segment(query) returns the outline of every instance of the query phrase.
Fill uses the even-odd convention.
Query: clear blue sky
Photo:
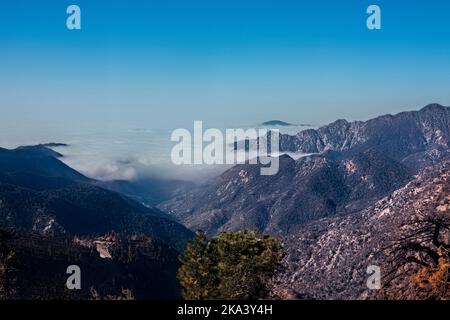
[[[415,108],[433,102],[450,105],[450,0],[371,0],[314,1],[258,0],[149,0],[145,1],[53,0],[26,1],[16,0],[0,2],[0,125],[19,130],[22,126],[35,127],[58,124],[63,128],[83,125],[102,126],[116,125],[148,127],[188,126],[195,119],[203,120],[214,126],[255,123],[275,118],[293,122],[326,123],[337,118],[364,119],[377,115]],[[382,31],[369,31],[366,27],[366,7],[373,3],[382,8]],[[82,12],[82,31],[66,30],[66,7],[71,4],[80,5]]]

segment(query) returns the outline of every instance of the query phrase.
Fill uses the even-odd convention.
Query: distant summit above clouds
[[[22,146],[15,149],[0,149],[0,174],[5,174],[9,176],[17,178],[18,175],[30,175],[37,176],[48,179],[64,179],[79,182],[87,182],[91,180],[85,176],[60,161],[63,155],[53,150],[45,145],[41,144],[42,145],[28,146]]]
[[[367,121],[358,121],[350,122],[341,119],[320,128],[304,130],[294,135],[280,135],[280,150],[286,152],[320,153],[329,152],[356,152],[374,147],[393,159],[414,165],[418,159],[422,162],[426,161],[432,164],[448,155],[450,143],[450,108],[437,104],[430,104],[418,111],[412,111],[402,112],[395,115],[383,115]]]
[[[269,126],[292,126],[293,124],[279,120],[271,120],[269,121],[264,122],[260,125]]]
[[[267,121],[260,124],[263,126],[282,126],[287,127],[291,126],[296,127],[313,127],[313,125],[311,124],[300,123],[300,124],[295,123],[291,123],[279,120],[269,120],[271,121]]]

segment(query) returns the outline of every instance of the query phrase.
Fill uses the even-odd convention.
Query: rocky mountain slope
[[[57,158],[62,156],[43,146],[24,147],[13,150],[0,149],[0,225],[7,228],[32,230],[45,235],[98,235],[112,231],[136,233],[141,233],[165,241],[168,245],[181,249],[192,235],[190,231],[159,210],[146,207],[118,193],[98,187],[95,181],[84,176],[64,164]]]
[[[259,166],[251,165],[238,165],[221,175],[216,181],[191,192],[183,194],[160,206],[172,214],[190,228],[203,230],[209,235],[213,235],[220,230],[239,230],[245,228],[255,229],[273,234],[286,234],[298,225],[329,216],[343,214],[363,208],[371,201],[387,194],[403,184],[410,176],[409,170],[398,162],[385,157],[375,150],[368,150],[350,158],[336,160],[320,155],[302,158],[296,161],[287,156],[280,157],[280,172],[273,176],[261,176]]]
[[[450,145],[450,107],[445,107],[438,104],[431,104],[418,111],[408,111],[393,115],[385,115],[366,121],[358,121],[350,122],[341,119],[318,129],[304,130],[293,136],[287,135],[280,135],[280,151],[315,153],[322,153],[328,151],[335,151],[340,152],[347,151],[356,152],[370,148],[376,148],[390,158],[403,162],[408,165],[415,167],[437,163],[441,159],[448,157]]]
[[[450,264],[448,253],[450,241],[450,162],[448,161],[422,171],[404,186],[362,211],[341,217],[325,218],[298,228],[296,232],[285,238],[285,246],[287,253],[285,260],[287,269],[280,281],[286,286],[317,299],[372,299],[376,298],[403,299],[430,299],[437,298],[436,293],[430,286],[420,285],[412,279],[425,264],[435,268],[437,264],[433,257],[437,252]],[[365,283],[369,276],[366,272],[368,265],[380,266],[382,290],[369,290]],[[439,224],[441,228],[435,228]]]
[[[102,299],[113,300],[136,299],[178,299],[180,291],[176,276],[179,265],[178,258],[179,252],[169,247],[157,239],[146,237],[142,235],[131,235],[112,233],[100,237],[71,239],[64,237],[50,237],[27,231],[16,231],[10,246],[15,253],[7,280],[0,284],[0,288],[7,282],[11,284],[7,299],[85,299],[89,300]],[[77,265],[81,268],[82,276],[82,285],[80,290],[66,290],[65,285],[68,276],[65,271],[69,265]],[[101,249],[107,250],[108,256],[100,256]],[[0,289],[0,300],[2,299],[2,293]]]
[[[145,207],[118,194],[86,184],[79,184],[59,189],[39,192],[11,185],[0,184],[0,223],[2,227],[8,228],[32,230],[44,235],[89,236],[102,234],[112,231],[135,233],[141,233],[162,240],[172,247],[181,249],[192,234],[191,232],[171,218],[160,212]]]
[[[178,256],[192,236],[192,232],[158,209],[147,207],[122,194],[99,187],[100,183],[77,172],[60,161],[61,155],[42,145],[29,147],[23,147],[12,150],[0,149],[0,234],[12,234],[12,239],[7,243],[0,239],[0,257],[9,256],[9,251],[14,253],[7,262],[0,260],[0,299],[172,299],[179,298],[179,287],[175,276],[179,266]],[[82,269],[82,290],[71,291],[65,289],[66,268],[74,263]]]
[[[317,130],[305,130],[294,136],[281,136],[281,150],[316,154],[295,160],[285,155],[280,157],[280,171],[274,176],[260,176],[259,166],[246,164],[235,166],[211,182],[189,192],[179,195],[168,201],[161,204],[160,208],[174,216],[191,229],[202,229],[210,236],[223,229],[234,230],[249,228],[273,234],[286,234],[298,226],[321,218],[348,214],[366,208],[382,197],[387,195],[408,181],[414,173],[426,166],[450,157],[450,118],[449,108],[438,105],[430,105],[418,111],[404,112],[394,116],[386,115],[364,122],[349,122],[340,120]]]

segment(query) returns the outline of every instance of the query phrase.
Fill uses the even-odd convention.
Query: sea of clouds
[[[64,156],[60,159],[71,167],[87,176],[100,180],[135,180],[149,178],[187,180],[202,180],[207,179],[228,169],[232,165],[173,165],[170,158],[171,150],[176,143],[170,141],[172,129],[126,128],[93,128],[95,129],[71,130],[37,130],[21,131],[21,134],[13,134],[9,132],[1,132],[0,147],[11,148],[26,145],[33,145],[52,142],[68,144],[68,145],[52,148]],[[294,134],[305,129],[305,126],[294,126],[263,127],[269,129],[279,129],[281,133]],[[296,160],[304,154],[288,154]],[[238,159],[245,159],[245,155],[238,153]],[[253,126],[247,126],[242,129],[246,129]],[[220,129],[225,131],[225,127]]]

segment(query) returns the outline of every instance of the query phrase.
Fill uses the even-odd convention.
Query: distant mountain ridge
[[[171,214],[193,230],[201,229],[211,236],[221,230],[235,230],[249,228],[271,233],[284,235],[299,226],[326,217],[348,214],[362,209],[406,183],[421,168],[438,163],[450,157],[449,145],[450,139],[450,115],[449,108],[434,104],[425,107],[419,111],[402,112],[394,116],[387,115],[363,122],[359,121],[350,123],[344,120],[339,120],[316,130],[311,129],[303,131],[294,136],[281,135],[280,147],[282,151],[310,153],[316,154],[295,160],[285,155],[280,157],[280,170],[275,176],[260,176],[258,166],[245,164],[233,167],[211,182],[184,194],[180,194],[172,199],[159,205],[161,209]]]
[[[169,216],[157,209],[146,207],[119,193],[107,190],[97,186],[98,182],[79,173],[59,160],[60,154],[42,145],[21,147],[12,150],[0,149],[0,225],[11,228],[22,228],[36,231],[43,234],[89,235],[102,234],[112,231],[142,233],[162,240],[175,248],[180,249],[192,235],[190,231],[176,222]]]
[[[91,180],[85,176],[68,166],[58,159],[62,157],[61,154],[43,145],[37,145],[35,146],[25,146],[10,150],[8,149],[0,149],[0,173],[1,173],[13,176],[27,174],[44,177],[49,179],[56,178],[79,182],[87,182]]]
[[[7,230],[13,234],[11,246],[15,253],[10,277],[14,278],[14,289],[7,298],[12,299],[174,299],[180,298],[180,290],[176,277],[179,265],[178,256],[194,233],[158,209],[147,207],[123,194],[100,187],[100,182],[85,176],[60,161],[62,155],[49,148],[64,145],[52,144],[20,147],[12,150],[0,148],[0,232]],[[82,290],[66,290],[64,284],[67,278],[66,268],[73,263],[81,267],[83,274]]]
[[[341,119],[318,129],[309,129],[302,131],[295,135],[280,135],[280,151],[309,153],[338,152],[343,152],[347,151],[356,152],[372,147],[376,148],[390,158],[404,162],[408,165],[415,166],[415,161],[419,157],[428,164],[436,163],[448,156],[450,147],[450,108],[437,104],[430,104],[418,111],[408,111],[399,113],[395,115],[385,115],[366,121],[358,121],[350,122]]]
[[[247,228],[275,234],[287,234],[299,225],[325,217],[348,213],[365,207],[367,203],[387,194],[406,182],[413,175],[410,170],[396,161],[386,157],[373,148],[349,158],[334,160],[321,155],[305,157],[295,160],[286,155],[280,156],[280,170],[275,176],[260,176],[259,166],[251,165],[238,165],[227,171],[212,182],[161,204],[161,209],[172,214],[192,230],[201,229],[211,236],[222,230],[238,230]]]
[[[293,124],[279,120],[270,120],[272,121],[267,121],[262,123],[262,125],[267,126],[292,126]]]
[[[287,155],[280,155],[280,171],[274,176],[261,176],[259,165],[239,164],[201,186],[172,181],[156,192],[161,182],[149,180],[136,183],[127,181],[101,182],[86,177],[60,161],[62,155],[50,149],[56,144],[20,147],[14,150],[0,149],[0,229],[8,228],[15,230],[14,246],[17,251],[17,298],[129,298],[132,292],[139,298],[178,298],[180,293],[175,274],[180,264],[176,258],[196,229],[204,230],[209,238],[223,230],[255,229],[282,238],[286,254],[284,261],[285,270],[275,279],[281,289],[290,288],[300,296],[318,299],[433,299],[440,296],[428,288],[422,288],[411,280],[421,266],[413,259],[430,259],[419,250],[441,250],[435,244],[436,237],[448,242],[448,232],[433,232],[434,224],[425,228],[416,222],[426,213],[446,221],[448,230],[450,215],[450,128],[449,107],[433,104],[418,110],[382,116],[366,121],[350,122],[339,120],[321,128],[305,130],[295,135],[281,135],[280,150],[311,154],[295,160]],[[64,291],[65,267],[69,263],[83,266],[89,286],[74,294]],[[378,291],[368,290],[366,284],[368,264],[382,266],[383,288]],[[405,242],[407,250],[406,263],[398,266],[397,257],[383,251],[399,242]],[[411,235],[419,235],[418,242],[408,242]],[[35,265],[43,267],[40,273],[35,273]],[[152,205],[173,196],[156,207]],[[148,199],[150,206],[143,205]]]
[[[438,264],[448,263],[450,212],[450,151],[450,128],[449,107],[433,104],[419,110],[378,117],[367,121],[350,122],[339,120],[316,130],[305,130],[293,136],[281,135],[280,148],[283,152],[296,152],[313,154],[295,160],[286,155],[281,155],[279,172],[272,176],[259,175],[259,165],[239,164],[210,182],[161,204],[160,208],[168,212],[191,229],[202,229],[210,238],[222,230],[254,229],[277,236],[283,241],[286,254],[284,261],[285,270],[275,280],[276,288],[289,288],[299,295],[317,299],[448,299],[448,294],[425,283],[419,284],[416,279],[425,265],[436,271]],[[381,267],[382,289],[370,291],[367,286],[367,268],[372,265]]]

